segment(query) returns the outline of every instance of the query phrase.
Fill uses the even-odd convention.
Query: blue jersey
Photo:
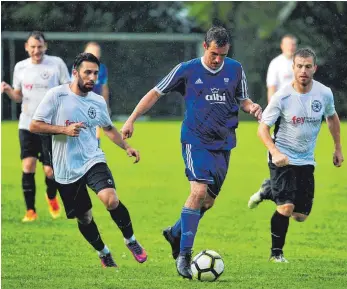
[[[244,100],[248,98],[246,78],[242,67],[240,63],[230,58],[225,58],[224,62],[219,69],[213,70],[204,65],[202,57],[178,64],[171,72],[156,85],[154,89],[159,93],[163,95],[171,91],[176,91],[183,95],[185,100],[186,109],[181,131],[181,142],[184,144],[190,144],[196,147],[214,150],[229,150],[236,146],[236,139],[235,130],[238,125],[238,114],[240,101]]]
[[[102,86],[106,84],[107,84],[108,80],[108,73],[107,68],[104,64],[100,63],[98,78],[94,86],[93,91],[93,92],[97,94],[102,95]],[[71,74],[71,79],[73,82],[73,77]]]

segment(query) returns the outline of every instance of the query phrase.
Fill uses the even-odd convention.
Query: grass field
[[[233,150],[228,176],[216,205],[201,221],[194,248],[195,253],[207,248],[215,250],[222,255],[226,268],[219,281],[211,283],[184,280],[178,277],[169,247],[161,234],[162,229],[175,222],[188,194],[189,185],[185,177],[179,140],[180,122],[137,123],[134,138],[129,142],[141,152],[141,162],[135,166],[125,153],[106,139],[102,138],[102,145],[117,185],[117,191],[122,201],[128,208],[132,217],[136,236],[146,249],[150,258],[143,264],[137,264],[123,242],[122,235],[96,196],[91,193],[94,204],[93,212],[104,241],[110,248],[120,269],[101,269],[96,253],[78,232],[76,221],[63,218],[51,220],[45,201],[43,172],[39,165],[36,176],[38,221],[30,224],[20,223],[25,211],[21,187],[21,171],[17,125],[13,122],[2,122],[2,232],[2,278],[2,288],[24,289],[29,288],[83,289],[140,288],[321,288],[347,288],[347,182],[347,162],[339,170],[332,165],[333,144],[326,125],[324,124],[317,144],[316,192],[313,210],[306,223],[296,223],[291,220],[284,253],[290,264],[268,264],[270,242],[269,223],[275,208],[273,203],[264,202],[254,211],[247,208],[248,199],[268,174],[265,149],[256,136],[256,122],[242,122],[237,130],[238,146]],[[347,122],[340,128],[343,133],[343,144],[347,144]],[[116,123],[118,129],[122,124]]]

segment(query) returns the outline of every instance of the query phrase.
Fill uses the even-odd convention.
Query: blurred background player
[[[282,53],[273,59],[270,63],[268,69],[266,83],[267,81],[267,99],[269,103],[274,93],[286,85],[290,83],[294,80],[293,63],[293,56],[296,50],[297,46],[297,40],[295,36],[290,34],[287,34],[282,37],[280,46]],[[271,188],[270,179],[265,179],[258,191],[249,198],[248,207],[251,209],[256,208],[260,202],[264,200],[271,199]]]
[[[275,93],[265,111],[258,129],[258,135],[269,151],[269,160],[268,164],[270,172],[272,193],[272,198],[276,204],[277,208],[271,219],[271,233],[272,243],[270,261],[278,263],[285,263],[289,262],[284,258],[283,251],[290,217],[299,222],[305,221],[310,213],[313,205],[315,183],[314,176],[315,164],[314,152],[316,145],[317,137],[321,127],[323,117],[325,117],[334,142],[333,163],[336,167],[340,167],[344,161],[340,139],[340,121],[335,109],[333,93],[330,88],[313,79],[316,68],[316,56],[313,50],[306,47],[295,52],[293,65],[294,77],[293,83],[288,84]],[[270,128],[275,125],[274,139],[270,135]]]
[[[110,115],[111,115],[111,112],[109,100],[108,74],[107,66],[100,62],[100,63],[99,74],[98,78],[94,86],[93,90],[96,94],[101,95],[103,96],[107,104],[107,108]],[[101,49],[100,45],[96,42],[88,42],[85,47],[84,52],[93,54],[93,55],[97,57],[99,61],[100,61],[101,55]],[[100,147],[100,128],[98,127],[97,126],[96,133],[99,145]]]
[[[37,216],[35,205],[36,186],[34,177],[36,169],[37,158],[42,162],[44,170],[46,176],[45,180],[47,187],[46,191],[47,193],[46,198],[49,205],[49,210],[53,218],[59,217],[60,213],[59,203],[56,197],[57,191],[56,183],[53,178],[53,173],[50,155],[51,145],[51,137],[32,133],[29,130],[29,126],[35,111],[47,91],[52,88],[61,84],[70,82],[68,70],[65,64],[61,58],[54,56],[45,55],[47,48],[47,44],[43,33],[38,31],[34,31],[30,33],[25,45],[25,50],[28,52],[29,58],[19,62],[15,66],[13,76],[13,88],[4,81],[1,85],[1,93],[5,92],[11,99],[17,102],[22,102],[19,123],[19,136],[21,152],[22,168],[22,185],[27,211],[22,221],[29,222],[36,220]]]
[[[48,91],[35,113],[30,129],[38,133],[53,133],[53,147],[52,151],[55,174],[55,178],[58,184],[58,189],[64,205],[66,214],[69,219],[77,218],[79,231],[98,253],[103,267],[117,267],[108,248],[103,242],[92,214],[92,204],[87,190],[87,186],[93,190],[106,207],[111,217],[122,232],[126,245],[138,262],[143,264],[147,259],[147,254],[135,237],[129,213],[126,207],[119,199],[116,192],[115,183],[111,172],[106,163],[105,155],[98,145],[95,132],[96,126],[102,127],[105,133],[112,142],[126,151],[127,155],[135,157],[135,164],[140,160],[139,152],[126,143],[113,125],[109,116],[106,103],[103,98],[91,91],[98,77],[99,61],[92,53],[80,53],[75,59],[73,72],[74,80],[70,85],[62,85]]]

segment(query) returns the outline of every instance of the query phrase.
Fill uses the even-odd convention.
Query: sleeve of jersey
[[[46,123],[51,124],[53,116],[55,113],[57,107],[56,100],[56,95],[51,88],[45,95],[43,99],[40,103],[35,112],[33,118],[35,120],[42,121]]]
[[[324,114],[325,117],[328,117],[334,115],[336,112],[334,102],[333,94],[330,88],[329,91],[325,97],[326,98],[325,102],[326,102]]]
[[[271,99],[270,102],[264,111],[262,115],[262,120],[260,121],[270,127],[273,126],[279,117],[281,112],[280,101],[279,102],[280,98],[278,96],[274,95]]]
[[[60,84],[70,83],[70,77],[68,69],[65,63],[62,59],[60,59],[60,63],[59,67],[60,71]]]
[[[112,120],[111,120],[108,112],[106,103],[102,97],[103,102],[101,108],[100,124],[99,122],[100,127],[107,127],[111,125],[112,125]]]
[[[12,85],[15,90],[21,90],[21,81],[19,77],[19,69],[17,64],[14,69],[13,78],[13,80]]]
[[[271,62],[268,69],[267,73],[266,84],[267,82],[267,87],[272,86],[277,86],[278,84],[277,77],[276,66],[274,61],[271,61]]]
[[[241,77],[239,82],[236,88],[236,91],[235,95],[238,100],[244,100],[249,98],[248,93],[247,81],[246,78],[243,68],[241,66]]]
[[[102,67],[102,75],[101,75],[99,80],[102,85],[103,85],[107,84],[108,80],[108,71],[106,66],[104,65],[100,66],[100,70],[101,70],[101,66]]]
[[[176,67],[172,69],[170,73],[161,80],[154,88],[154,90],[158,92],[160,95],[164,95],[170,92],[175,90],[175,89],[182,79],[184,79],[185,66],[181,63],[176,66]]]

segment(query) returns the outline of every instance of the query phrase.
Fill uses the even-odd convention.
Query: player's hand
[[[1,81],[1,93],[5,93],[3,92],[7,93],[12,87],[7,83],[3,81],[2,83]]]
[[[66,135],[74,137],[78,137],[81,130],[81,129],[85,129],[86,127],[83,122],[80,122],[71,124],[67,127],[66,128]]]
[[[134,126],[132,122],[126,121],[121,130],[122,138],[124,140],[128,138],[131,138],[132,135],[134,130]]]
[[[335,150],[335,151],[333,155],[333,164],[337,167],[341,167],[342,163],[344,160],[342,153],[342,151],[340,150]]]
[[[289,164],[289,160],[287,156],[286,155],[281,153],[282,152],[278,152],[272,155],[272,163],[276,165],[277,167],[281,167],[285,166]]]
[[[129,146],[126,150],[127,153],[129,157],[134,157],[136,158],[134,162],[135,163],[139,162],[140,160],[140,154],[138,150],[137,152],[137,150],[130,147]]]
[[[255,116],[258,119],[256,120],[261,120],[262,114],[262,109],[259,104],[254,103],[252,104],[251,105],[250,110],[250,114]]]

